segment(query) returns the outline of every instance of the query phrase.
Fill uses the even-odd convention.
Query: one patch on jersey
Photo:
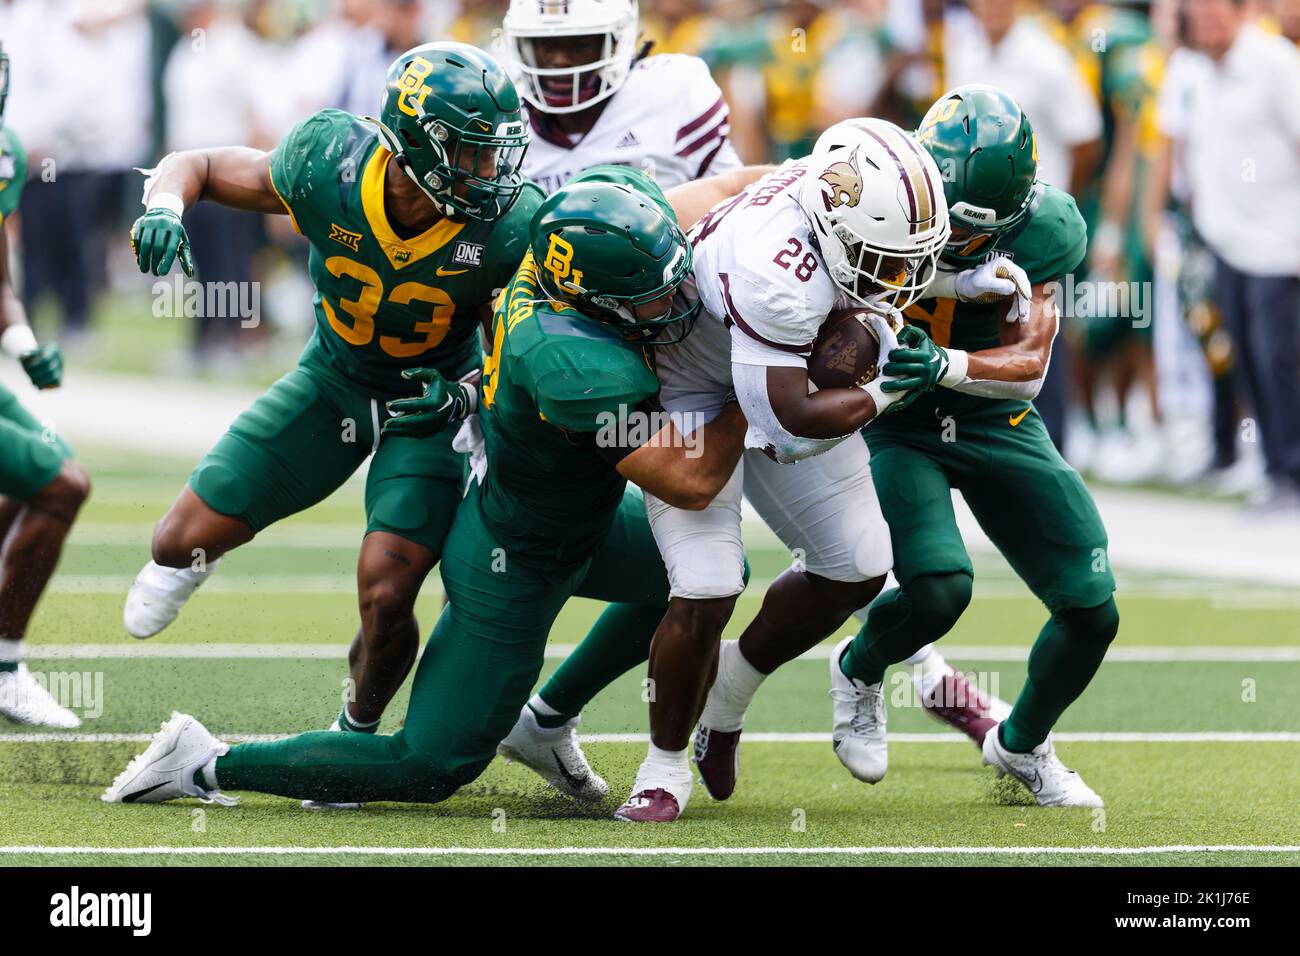
[[[16,176],[16,161],[14,156],[10,154],[0,155],[0,179],[11,180]]]
[[[633,131],[629,130],[623,136],[616,145],[616,149],[622,149],[640,146],[640,142]]]
[[[454,249],[452,259],[454,264],[471,266],[476,268],[481,266],[482,256],[484,248],[482,244],[465,241],[458,241]]]
[[[331,222],[331,230],[329,235],[329,239],[336,241],[346,246],[355,252],[359,251],[359,244],[361,237],[361,233],[347,230]]]

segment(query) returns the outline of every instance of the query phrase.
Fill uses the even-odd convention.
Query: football
[[[808,362],[809,378],[818,389],[859,386],[873,380],[879,372],[879,341],[873,328],[859,317],[870,311],[863,308],[850,308],[833,311],[822,326],[815,341]]]

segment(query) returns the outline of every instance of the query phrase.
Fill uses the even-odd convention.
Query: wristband
[[[464,391],[464,398],[466,406],[463,417],[467,417],[473,414],[477,411],[478,401],[478,390],[474,384],[462,381],[458,383]]]
[[[20,358],[24,355],[36,350],[39,346],[30,326],[22,324],[9,326],[0,336],[0,350],[15,358]]]
[[[965,350],[950,348],[946,348],[945,352],[948,357],[948,368],[938,384],[944,387],[951,388],[966,381],[968,367],[969,355]]]
[[[882,414],[888,406],[899,399],[906,392],[884,392],[882,386],[884,382],[880,375],[859,387],[873,398],[877,415]]]
[[[146,211],[157,209],[165,209],[173,212],[179,218],[183,217],[185,210],[185,204],[181,197],[173,193],[159,192],[149,197]]]
[[[936,298],[959,299],[955,285],[957,273],[941,269],[936,269],[932,280],[918,298]]]

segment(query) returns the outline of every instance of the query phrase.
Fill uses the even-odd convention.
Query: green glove
[[[35,387],[39,389],[57,388],[61,383],[63,368],[63,360],[58,344],[48,343],[25,353],[19,357],[19,361]]]
[[[881,372],[893,380],[881,384],[882,391],[899,392],[914,389],[919,393],[929,391],[938,385],[948,368],[948,357],[946,351],[937,345],[917,327],[908,325],[899,334],[900,347],[890,351],[888,359]]]
[[[174,261],[178,259],[186,276],[193,276],[194,268],[189,240],[179,215],[169,208],[156,207],[147,210],[133,225],[131,231],[131,244],[141,273],[151,273],[159,276],[166,275],[170,270]]]
[[[473,385],[461,382],[448,382],[437,370],[428,368],[415,368],[402,371],[403,378],[424,383],[423,394],[418,397],[398,399],[387,403],[386,407],[392,417],[385,422],[381,429],[381,434],[425,438],[434,435],[451,423],[462,421],[477,409],[477,391]]]

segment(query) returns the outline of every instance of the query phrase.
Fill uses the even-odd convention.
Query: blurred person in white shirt
[[[258,36],[244,22],[242,4],[228,0],[187,0],[178,9],[179,40],[168,55],[162,77],[165,112],[165,144],[168,152],[256,142],[260,138],[255,126],[255,102],[258,85],[266,83],[267,52]],[[211,203],[199,203],[186,212],[184,220],[196,266],[196,278],[205,283],[252,283],[252,262],[261,234],[260,216]],[[202,365],[223,351],[234,352],[241,329],[241,318],[203,314],[197,315],[192,344],[195,362]]]
[[[1102,119],[1098,103],[1069,52],[1040,26],[1032,16],[1022,14],[1018,0],[968,0],[973,18],[952,18],[946,29],[944,59],[947,88],[974,82],[1003,88],[1019,102],[1038,133],[1039,179],[1077,196],[1093,169],[1100,146]]]
[[[1243,0],[1187,0],[1185,8],[1191,50],[1181,51],[1170,62],[1157,107],[1157,122],[1171,146],[1162,159],[1163,179],[1172,165],[1183,175],[1196,230],[1215,256],[1214,298],[1231,337],[1242,382],[1254,412],[1269,485],[1254,504],[1264,512],[1300,513],[1300,112],[1300,52],[1293,43],[1250,22]]]
[[[948,17],[945,22],[943,64],[947,87],[970,83],[995,85],[1011,94],[1031,121],[1037,137],[1038,179],[1079,196],[1092,175],[1100,153],[1103,124],[1098,102],[1069,51],[1047,33],[1030,12],[1023,11],[1018,0],[968,0],[972,17]],[[1049,372],[1034,403],[1058,449],[1065,444],[1066,393],[1072,370],[1071,355],[1065,335],[1060,337]]]
[[[62,308],[64,344],[74,345],[86,330],[91,300],[107,280],[107,243],[110,232],[125,226],[129,170],[144,160],[151,146],[150,31],[142,0],[72,0],[56,4],[19,0],[7,10],[5,39],[18,66],[12,83],[9,119],[28,149],[31,180],[23,198],[22,243],[24,254],[24,295],[30,305],[52,293]]]

